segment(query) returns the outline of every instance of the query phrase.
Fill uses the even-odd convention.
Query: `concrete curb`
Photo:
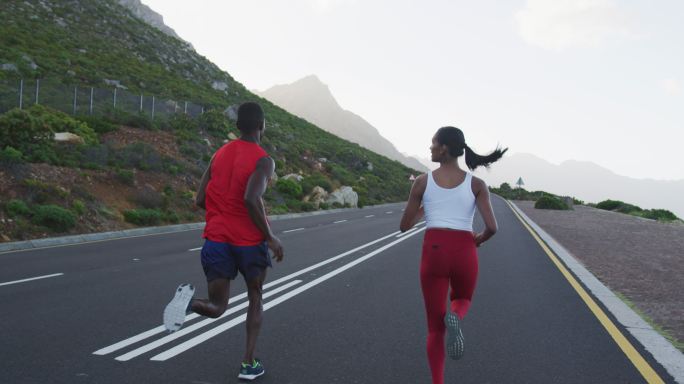
[[[684,384],[684,355],[667,340],[656,331],[589,271],[568,251],[519,209],[512,201],[508,200],[511,206],[537,233],[572,272],[592,293],[632,335],[635,339],[639,341],[647,351],[651,353],[656,361],[661,364],[677,383]]]
[[[6,243],[0,243],[0,254],[17,251],[45,248],[50,247],[71,245],[108,240],[136,237],[159,234],[164,234],[203,229],[205,224],[204,222],[163,226],[139,228],[125,230],[86,234],[32,240]],[[380,208],[399,204],[397,203],[384,204],[359,208],[342,208],[318,211],[286,214],[269,216],[269,221],[276,221],[297,218],[330,214],[342,212],[372,208]]]

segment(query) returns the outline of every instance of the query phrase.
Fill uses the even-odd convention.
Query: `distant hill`
[[[520,176],[524,180],[526,190],[543,190],[560,195],[570,195],[586,201],[595,203],[607,199],[621,200],[648,209],[660,208],[670,210],[680,217],[684,217],[684,180],[668,181],[645,179],[637,179],[619,175],[592,162],[570,160],[557,165],[530,154],[516,154],[506,157],[492,165],[490,170],[479,170],[475,173],[482,177],[490,186],[498,186],[505,181],[513,187]]]
[[[357,143],[375,152],[402,163],[407,166],[422,172],[427,171],[427,167],[415,158],[404,155],[397,150],[394,145],[380,134],[377,129],[361,117],[349,111],[343,109],[338,103],[332,94],[328,86],[323,83],[315,75],[311,75],[287,85],[277,85],[258,93],[262,96],[290,112],[305,119],[327,131],[347,140]]]

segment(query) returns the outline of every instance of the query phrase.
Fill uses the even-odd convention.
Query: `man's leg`
[[[262,321],[262,312],[263,308],[262,301],[262,294],[263,286],[266,276],[266,269],[264,268],[256,277],[247,282],[249,305],[246,322],[247,334],[246,348],[243,360],[244,363],[253,364],[255,348]]]
[[[207,317],[214,318],[220,317],[227,310],[229,296],[230,280],[226,278],[216,278],[208,282],[208,289],[209,299],[193,299],[190,304],[189,308],[194,312]]]

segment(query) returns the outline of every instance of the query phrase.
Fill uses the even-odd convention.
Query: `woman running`
[[[487,156],[478,155],[468,147],[462,131],[454,127],[444,127],[439,129],[432,139],[431,160],[440,163],[440,167],[436,170],[418,177],[414,182],[400,226],[402,232],[409,230],[425,215],[427,229],[424,237],[420,270],[420,277],[428,323],[427,352],[433,384],[444,384],[445,345],[445,329],[447,333],[447,350],[450,357],[455,360],[461,358],[464,352],[464,340],[459,323],[465,316],[470,306],[477,279],[478,265],[476,248],[493,236],[498,229],[491,205],[489,191],[485,182],[459,167],[458,158],[465,154],[465,163],[471,171],[480,166],[488,166],[502,157],[507,149],[497,149]],[[472,225],[476,206],[484,220],[485,231],[475,234]],[[450,285],[450,311],[446,311],[446,297]]]

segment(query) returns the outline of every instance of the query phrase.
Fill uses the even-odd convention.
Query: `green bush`
[[[0,153],[0,163],[9,164],[14,164],[23,162],[23,156],[22,152],[17,150],[10,146],[6,146]]]
[[[646,218],[663,221],[673,221],[679,219],[675,214],[668,210],[662,209],[653,209],[644,211],[641,216]]]
[[[77,199],[72,202],[72,210],[78,215],[83,215],[86,211],[86,206],[84,202],[80,200]]]
[[[106,133],[113,132],[119,129],[119,125],[112,122],[108,119],[104,117],[96,116],[85,116],[77,116],[77,119],[85,123],[97,133],[102,134]]]
[[[544,196],[537,200],[534,206],[537,209],[565,210],[569,210],[569,208],[565,202],[557,198],[550,196]]]
[[[163,217],[164,221],[175,224],[180,222],[180,217],[176,212],[170,211],[168,211],[164,213]]]
[[[624,205],[624,202],[616,200],[605,200],[596,204],[596,208],[606,210],[612,211],[615,210],[621,206]]]
[[[23,200],[17,199],[12,199],[5,204],[5,210],[10,217],[14,218],[20,216],[28,216],[31,212],[29,208]]]
[[[292,197],[297,198],[301,197],[303,192],[302,187],[299,183],[293,180],[289,179],[284,179],[280,178],[276,183],[276,189],[281,193],[288,196]]]
[[[157,225],[162,221],[163,215],[159,210],[153,209],[135,209],[131,210],[124,211],[124,219],[128,222],[137,225]]]
[[[134,171],[125,169],[118,169],[116,172],[116,178],[122,183],[130,186],[134,185],[135,181],[135,175]]]
[[[54,133],[51,127],[47,125],[38,117],[25,110],[14,109],[0,116],[0,148],[11,147],[25,154],[31,154],[35,152],[40,152],[48,148],[52,142]]]
[[[76,217],[71,211],[55,205],[43,205],[36,207],[34,214],[30,221],[34,224],[44,226],[58,232],[65,232],[74,227],[76,223]]]
[[[303,193],[307,194],[311,193],[314,187],[319,186],[328,192],[331,192],[332,188],[332,185],[330,181],[326,176],[318,172],[303,178],[301,185],[302,185]]]
[[[54,132],[69,132],[77,135],[82,138],[87,145],[97,144],[99,142],[97,134],[92,128],[82,121],[77,120],[65,113],[40,105],[34,105],[29,108],[28,112],[37,117]]]
[[[204,114],[199,117],[199,123],[198,121],[199,128],[208,132],[214,136],[225,138],[231,130],[231,126],[230,122],[226,117],[221,110],[217,109],[213,109],[204,112]]]

